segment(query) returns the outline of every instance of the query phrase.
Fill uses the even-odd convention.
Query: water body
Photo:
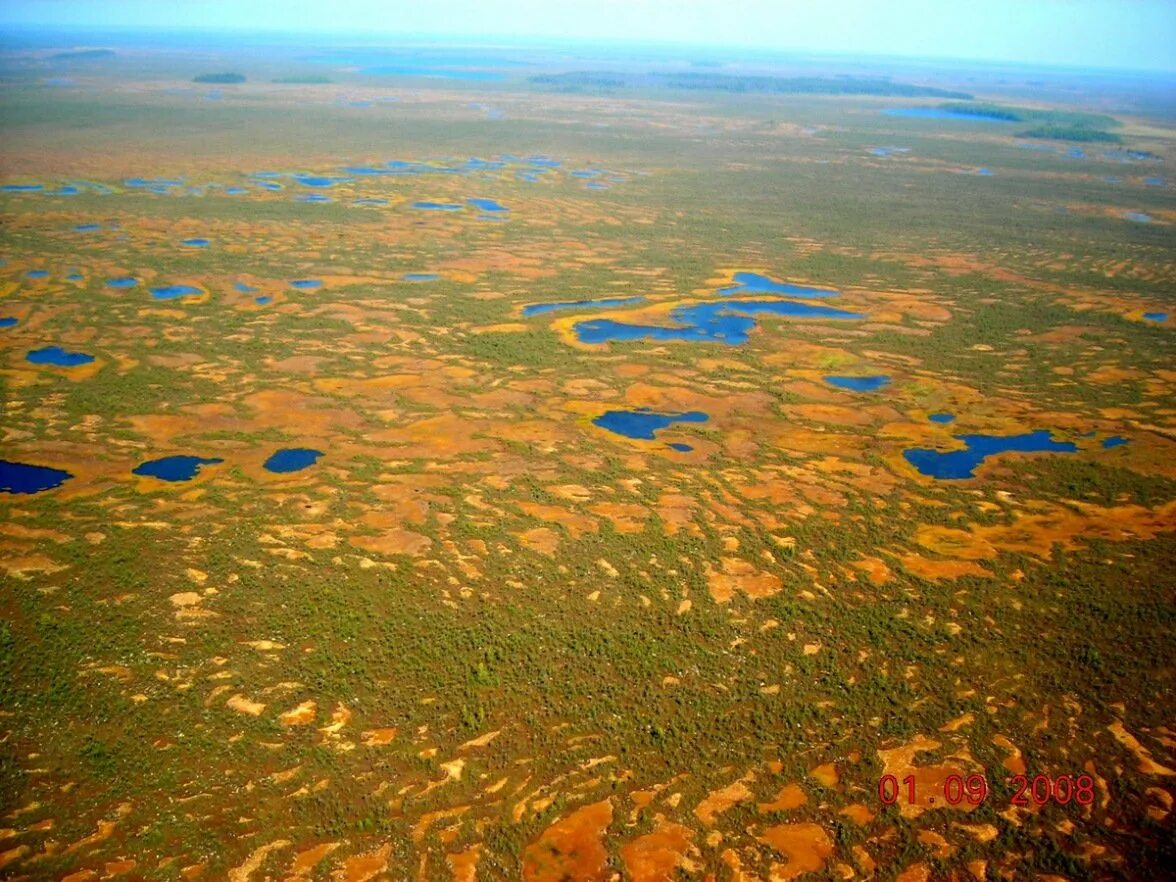
[[[133,469],[133,474],[154,477],[164,481],[175,482],[190,480],[196,476],[202,465],[221,464],[224,460],[220,458],[204,458],[187,455],[175,455],[145,462]]]
[[[72,282],[82,281],[84,277],[79,273],[73,272],[66,276],[68,281],[74,281]]]
[[[264,189],[271,191],[279,191],[284,189],[282,185],[274,181],[263,180],[256,182],[256,185]]]
[[[128,289],[137,286],[138,280],[132,277],[117,277],[115,278],[107,279],[105,283],[107,287],[122,289]]]
[[[190,239],[181,240],[180,244],[185,247],[204,248],[208,247],[210,243],[208,239],[202,238],[188,238]]]
[[[1129,211],[1124,213],[1125,219],[1139,223],[1149,223],[1152,221],[1152,217],[1148,213],[1137,211]]]
[[[1112,436],[1105,439],[1102,443],[1102,447],[1105,449],[1112,449],[1129,443],[1129,439],[1119,436]]]
[[[57,190],[49,193],[50,196],[75,196],[80,194],[80,189],[72,185],[63,185]]]
[[[697,411],[678,413],[658,413],[645,408],[630,411],[614,410],[606,412],[592,421],[594,425],[628,438],[643,440],[655,440],[655,432],[678,422],[701,423],[708,421],[708,415]]]
[[[870,154],[875,156],[884,158],[899,154],[904,154],[910,152],[910,148],[904,147],[874,147],[869,150]]]
[[[332,198],[323,194],[313,193],[311,194],[302,194],[295,197],[295,201],[306,203],[329,203],[333,201]]]
[[[605,190],[609,189],[609,185],[600,181],[590,181],[585,185],[586,189],[595,190]]]
[[[88,223],[74,226],[72,230],[79,232],[90,232],[100,230],[101,226],[95,223]]]
[[[989,169],[985,167],[982,167],[977,169],[972,173],[978,176],[983,176],[987,177],[994,176],[994,172]]]
[[[240,281],[233,284],[236,290],[241,293],[253,293],[258,290],[257,288]]]
[[[460,211],[463,205],[452,203],[442,203],[431,201],[420,201],[413,203],[413,207],[422,210],[445,211]]]
[[[883,115],[898,117],[944,120],[980,122],[995,122],[1008,124],[1014,121],[999,117],[981,114],[964,113],[933,107],[910,107],[906,108],[888,108],[881,111]]]
[[[1170,315],[1166,312],[1143,312],[1143,318],[1149,321],[1158,322],[1163,322],[1167,320]]]
[[[88,364],[95,361],[95,357],[86,353],[74,352],[68,352],[57,346],[49,346],[41,349],[30,351],[26,356],[27,361],[34,364],[46,364],[65,367],[73,367]]]
[[[388,200],[381,198],[361,198],[353,201],[353,206],[382,206],[388,204]]]
[[[1155,187],[1164,187],[1166,183],[1165,179],[1158,177],[1149,177],[1144,179],[1145,185]]]
[[[949,413],[943,412],[932,414],[927,418],[931,421],[938,424],[947,424],[952,422],[955,420],[955,416]]]
[[[255,298],[255,303],[259,305],[267,305],[272,302],[272,297],[267,295],[262,295]]]
[[[31,270],[26,273],[26,277],[30,279],[43,279],[49,276],[49,272],[45,270]]]
[[[314,465],[319,457],[323,456],[323,452],[312,449],[300,448],[288,448],[277,451],[267,459],[263,466],[266,470],[276,473],[287,473],[299,471]]]
[[[360,68],[359,73],[368,75],[387,76],[421,77],[486,82],[500,81],[504,78],[503,74],[494,71],[472,70],[454,68],[436,67],[425,65],[377,65]]]
[[[124,186],[134,188],[150,189],[157,191],[161,189],[165,191],[171,188],[183,187],[183,180],[169,179],[146,179],[137,177],[124,180]]]
[[[570,177],[581,179],[590,179],[598,177],[602,174],[602,171],[597,169],[588,169],[584,170],[575,170],[570,172]]]
[[[149,290],[154,298],[161,300],[168,300],[181,298],[187,296],[201,295],[205,292],[194,286],[180,284],[153,288]]]
[[[298,280],[294,280],[289,283],[291,287],[301,290],[312,290],[320,288],[323,284],[320,280],[312,279],[302,279]]]
[[[296,174],[291,177],[299,183],[305,186],[315,188],[329,188],[341,183],[345,183],[350,182],[350,178],[341,178],[304,174]]]
[[[434,281],[438,279],[440,275],[433,273],[407,273],[402,276],[402,280],[412,282],[421,282]]]
[[[485,212],[507,212],[511,210],[503,206],[494,200],[483,198],[467,198],[467,203]]]
[[[17,325],[19,321],[16,317],[4,316],[0,318],[0,329],[5,329],[13,327]]]
[[[684,443],[670,443],[668,446],[672,449],[679,452],[690,452],[694,449],[692,446]]]
[[[965,479],[974,477],[974,471],[987,457],[1010,452],[1026,453],[1039,452],[1073,453],[1078,449],[1073,443],[1053,441],[1049,430],[1040,430],[1029,433],[1009,436],[996,436],[979,434],[954,436],[966,444],[966,449],[946,452],[924,448],[907,449],[903,454],[904,458],[922,474],[941,479]]]
[[[716,293],[725,296],[740,294],[778,294],[804,298],[838,297],[840,293],[836,290],[780,282],[760,274],[748,272],[738,272],[733,275],[734,286],[720,289]]]
[[[573,309],[613,307],[631,305],[641,302],[644,298],[640,296],[625,298],[605,298],[601,299],[537,304],[532,304],[524,307],[522,315],[525,317],[557,311]]]
[[[631,341],[648,339],[658,341],[708,341],[734,345],[746,344],[750,332],[759,324],[753,316],[764,313],[796,318],[847,320],[865,319],[865,314],[787,301],[718,301],[679,307],[671,311],[670,318],[680,326],[672,327],[628,324],[606,319],[577,323],[573,328],[579,340],[586,343],[601,343],[611,341]]]
[[[863,376],[859,377],[843,376],[825,376],[824,380],[835,387],[858,392],[871,392],[876,391],[889,383],[890,377],[883,375],[876,376]]]
[[[246,188],[235,186],[230,186],[225,189],[225,193],[229,195],[246,195],[250,191]]]
[[[55,488],[74,476],[66,471],[48,467],[14,462],[0,459],[0,492],[15,494],[32,494]]]
[[[39,184],[6,184],[0,186],[0,191],[5,192],[21,193],[38,192],[44,190],[43,185]]]

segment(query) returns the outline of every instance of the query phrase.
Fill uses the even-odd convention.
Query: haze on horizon
[[[688,44],[729,50],[739,47],[809,53],[951,59],[1059,66],[1176,72],[1176,4],[1170,0],[894,0],[824,0],[610,0],[442,0],[430,4],[398,0],[120,0],[11,0],[0,5],[0,30],[33,26],[91,29],[211,30],[318,34],[494,40],[597,40]]]

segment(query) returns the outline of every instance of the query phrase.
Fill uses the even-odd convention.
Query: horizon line
[[[22,32],[107,34],[112,35],[149,34],[251,36],[326,42],[354,39],[369,43],[387,40],[415,42],[426,41],[450,46],[469,45],[488,47],[555,46],[561,43],[588,46],[691,50],[726,56],[739,52],[755,55],[790,56],[800,59],[839,59],[895,63],[902,62],[972,65],[1090,73],[1176,76],[1176,68],[1156,67],[1131,68],[1099,65],[1078,66],[1046,61],[1029,61],[1004,58],[964,56],[855,53],[831,49],[823,51],[799,48],[698,43],[676,40],[535,35],[502,35],[424,32],[372,32],[344,30],[318,32],[224,25],[92,25],[54,23],[6,22],[0,19],[0,51],[12,51],[4,42],[5,34]]]

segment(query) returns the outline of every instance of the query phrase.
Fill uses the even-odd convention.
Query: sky
[[[769,49],[807,53],[964,59],[1080,67],[1176,71],[1176,0],[161,0],[159,0],[0,0],[0,29],[32,24],[84,27],[130,27],[234,30],[402,36],[473,37],[488,41],[551,39],[650,41],[730,48]]]

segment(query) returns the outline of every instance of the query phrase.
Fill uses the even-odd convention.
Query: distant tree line
[[[973,96],[967,93],[897,82],[882,78],[836,77],[785,77],[746,75],[731,75],[698,71],[666,73],[630,74],[611,72],[583,71],[558,74],[535,75],[529,78],[530,83],[572,91],[587,89],[655,88],[723,91],[737,93],[867,95],[906,97],[932,97],[970,100]]]
[[[199,75],[193,78],[193,82],[199,83],[228,84],[241,83],[246,81],[246,77],[240,73],[226,72],[221,73],[211,73]]]
[[[1118,120],[1106,115],[1060,110],[1046,110],[1016,107],[989,103],[962,103],[950,102],[940,105],[941,109],[954,113],[975,116],[979,118],[1001,120],[1034,124],[1032,128],[1016,133],[1019,137],[1086,142],[1120,143],[1122,139],[1118,135],[1106,130],[1120,126]]]
[[[57,60],[85,60],[105,58],[114,56],[116,54],[113,50],[107,49],[90,49],[86,50],[76,50],[59,52],[52,55],[51,58]]]

